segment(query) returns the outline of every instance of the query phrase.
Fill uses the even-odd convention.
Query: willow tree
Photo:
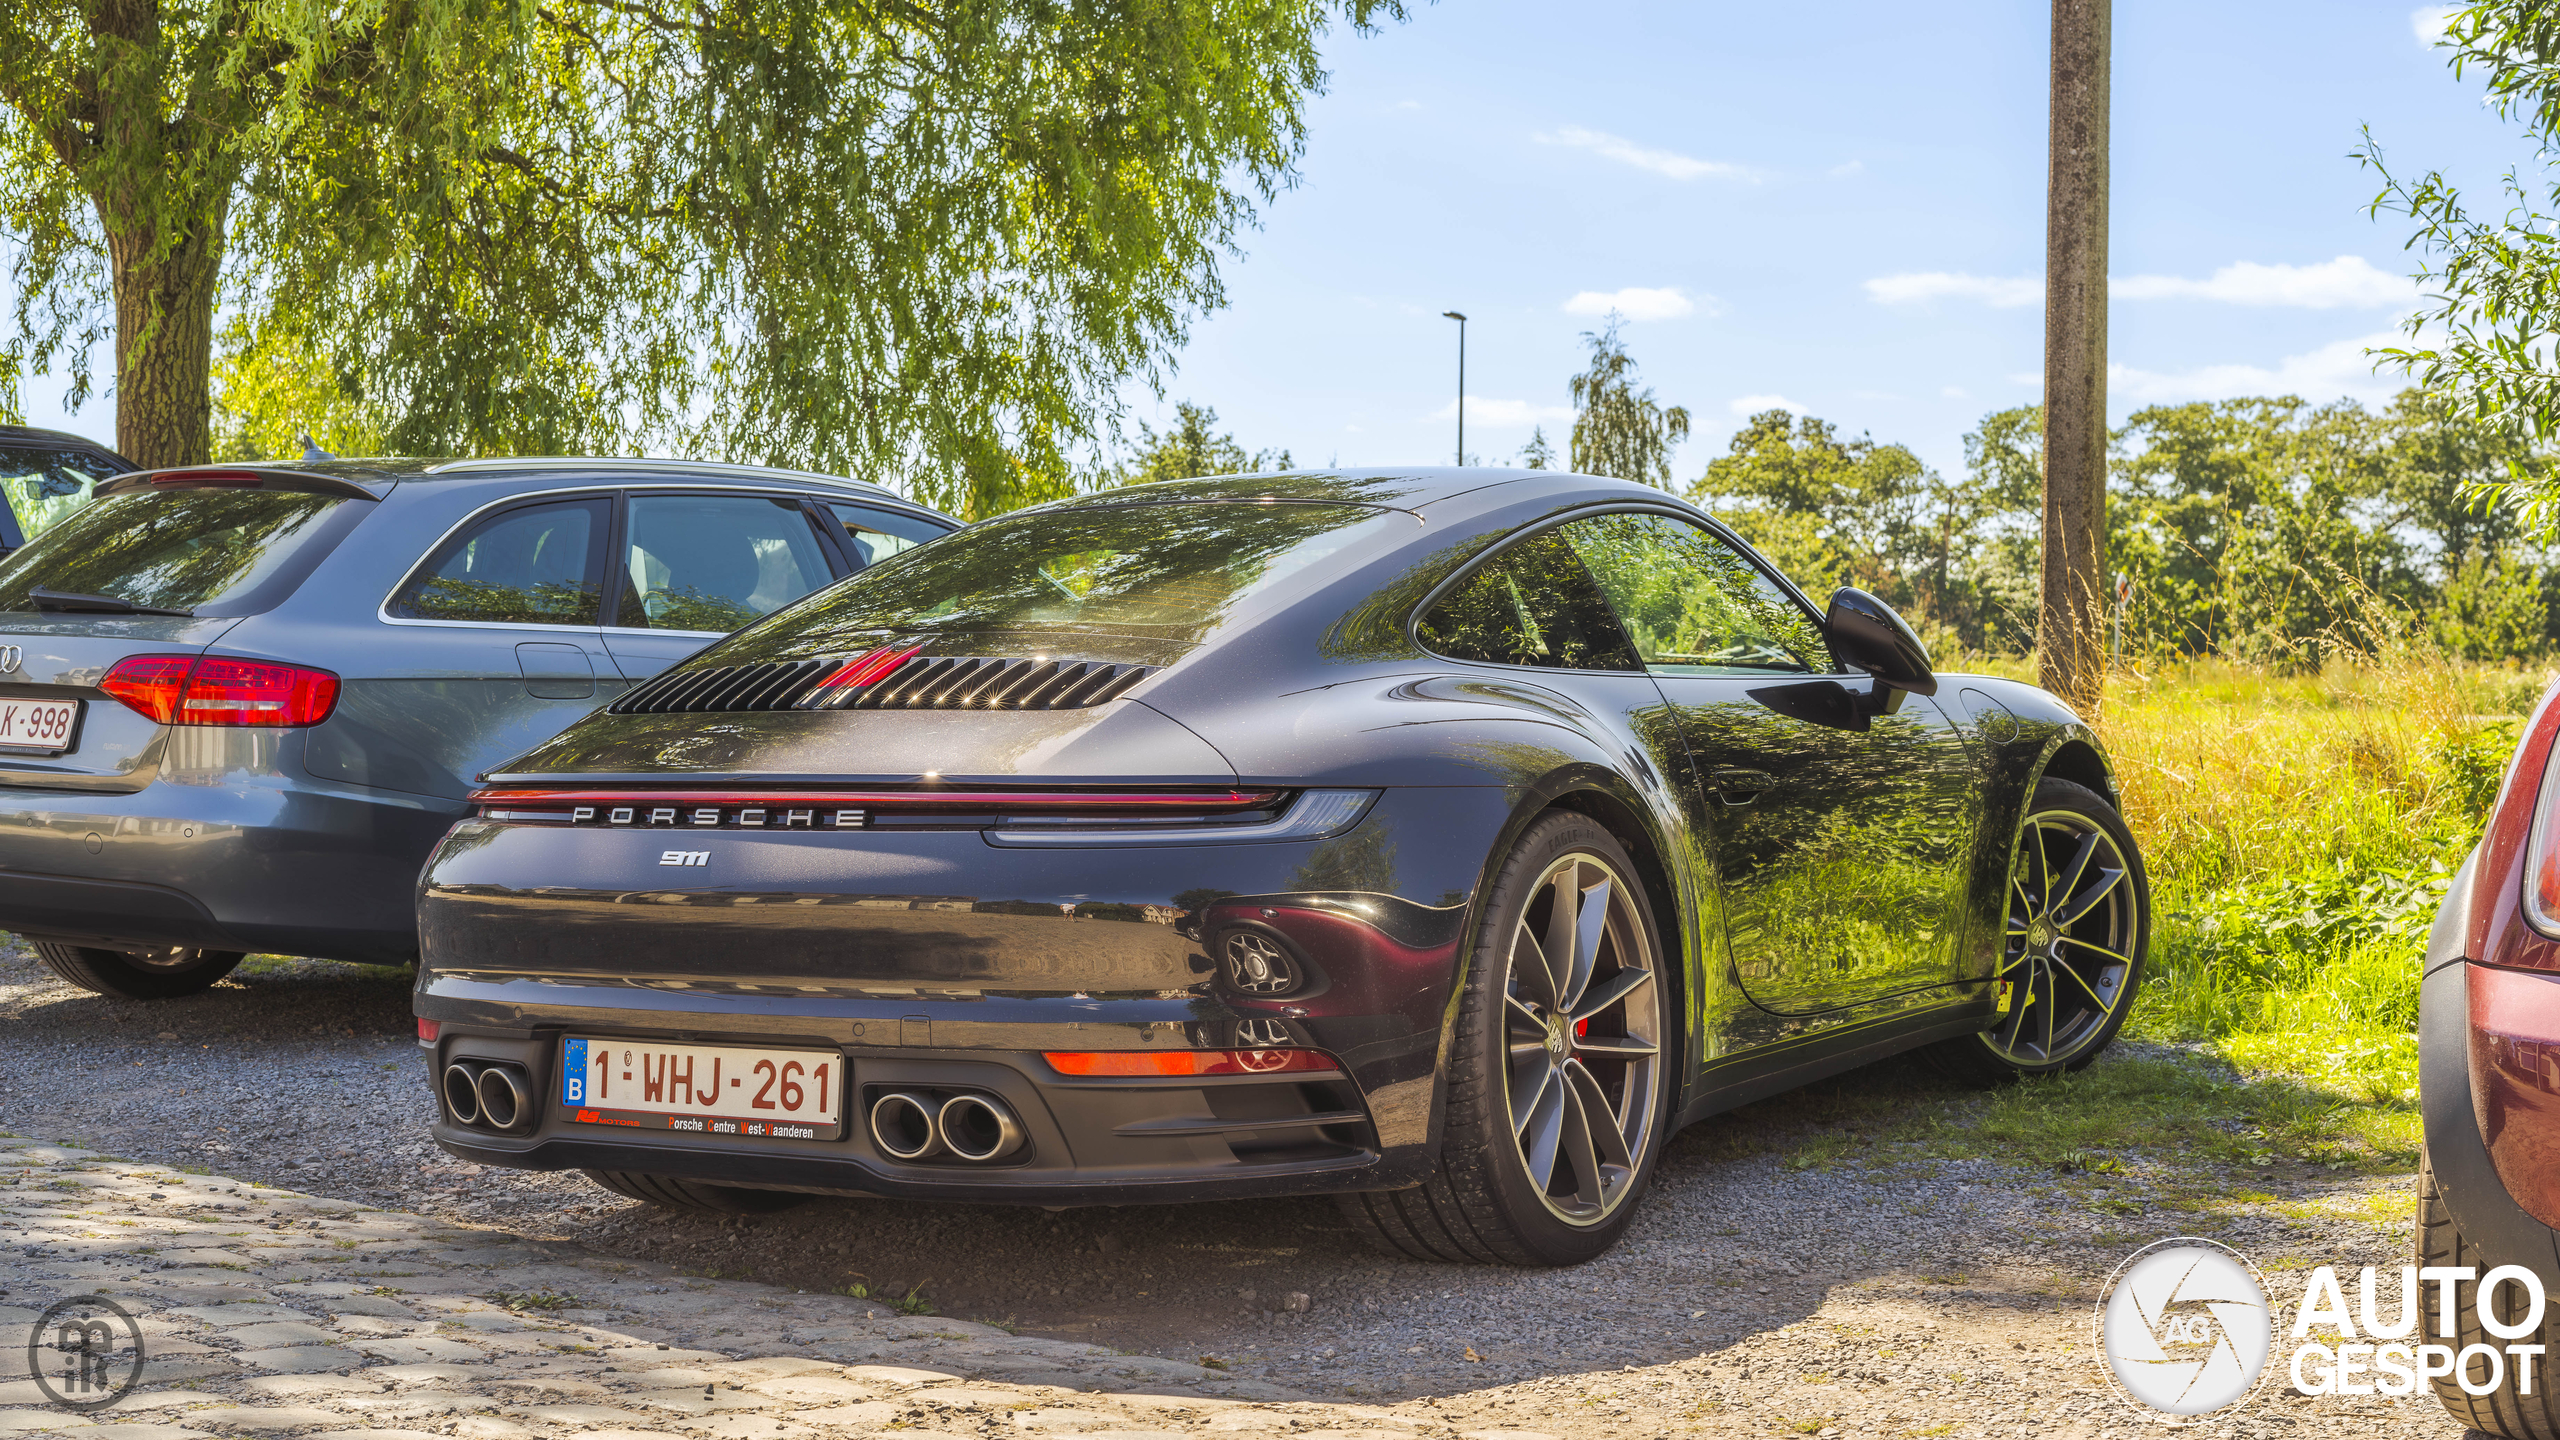
[[[237,347],[307,355],[382,423],[387,447],[412,453],[539,452],[644,447],[846,470],[976,514],[1064,487],[1066,449],[1107,421],[1124,382],[1156,379],[1191,317],[1221,302],[1218,260],[1293,172],[1325,30],[1402,15],[1401,0],[622,0],[351,0],[34,0],[0,9],[0,182],[18,304],[12,361],[67,365],[85,395],[96,343],[112,335],[119,446],[146,465],[202,460],[208,448],[206,384],[220,312]]]
[[[1599,332],[1585,332],[1581,338],[1590,349],[1589,369],[1570,378],[1569,392],[1577,413],[1569,441],[1570,468],[1579,473],[1629,479],[1668,488],[1672,482],[1670,458],[1672,446],[1688,437],[1692,418],[1685,407],[1658,405],[1651,388],[1639,386],[1636,365],[1621,339],[1622,317],[1612,312]]]

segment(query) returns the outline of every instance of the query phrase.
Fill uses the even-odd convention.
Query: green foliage
[[[2477,71],[2499,116],[2520,123],[2535,146],[2531,162],[2543,170],[2509,169],[2494,219],[2474,217],[2457,185],[2438,170],[2405,181],[2391,171],[2369,130],[2354,155],[2382,178],[2372,212],[2401,214],[2415,223],[2409,246],[2424,257],[2418,280],[2428,299],[2404,324],[2411,343],[2382,351],[2487,431],[2545,444],[2560,437],[2560,361],[2549,341],[2560,322],[2560,181],[2555,181],[2553,140],[2560,139],[2560,5],[2550,0],[2487,0],[2464,7],[2448,19],[2446,45],[2457,77]],[[2560,490],[2548,464],[2519,445],[2509,448],[2496,489],[2515,502],[2526,526],[2546,540],[2560,536]]]
[[[18,306],[14,360],[69,363],[85,394],[94,343],[112,333],[121,351],[119,427],[153,436],[145,463],[200,457],[206,448],[203,383],[215,286],[236,316],[224,404],[251,448],[273,449],[278,413],[323,379],[397,451],[542,453],[649,448],[847,470],[975,517],[1067,490],[1066,449],[1108,428],[1124,381],[1155,378],[1193,316],[1222,302],[1217,260],[1292,176],[1327,25],[1401,17],[1400,0],[999,0],[936,7],[763,0],[692,10],[610,0],[460,5],[444,0],[317,8],[272,0],[137,7],[88,0],[0,15],[0,52],[10,56],[0,178]],[[154,389],[139,349],[197,367]],[[139,297],[110,318],[110,293]]]
[[[1229,434],[1215,434],[1216,410],[1186,401],[1176,404],[1176,424],[1160,434],[1141,420],[1138,424],[1138,456],[1129,466],[1101,478],[1102,487],[1251,472],[1285,471],[1295,467],[1287,449],[1248,452]]]
[[[1670,488],[1670,447],[1688,436],[1692,418],[1683,406],[1660,407],[1649,387],[1638,388],[1636,367],[1621,338],[1623,318],[1612,311],[1599,332],[1585,332],[1582,337],[1590,350],[1588,370],[1571,378],[1570,391],[1577,415],[1570,439],[1570,468],[1578,473],[1619,478]],[[1533,438],[1543,449],[1542,429]]]

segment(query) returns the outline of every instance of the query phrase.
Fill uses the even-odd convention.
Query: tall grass
[[[2416,965],[2436,903],[2486,817],[2521,718],[2549,678],[2541,669],[2463,664],[2405,645],[2365,658],[2332,658],[2316,672],[2247,668],[2213,660],[2175,664],[2112,684],[2098,725],[2114,760],[2127,818],[2143,848],[2155,896],[2150,974],[2127,1032],[2138,1037],[2206,1043],[2247,1071],[2289,1073],[2335,1094],[2370,1148],[2404,1153],[2414,1135]]]

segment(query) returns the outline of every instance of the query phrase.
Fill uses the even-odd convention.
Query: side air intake
[[[606,707],[613,714],[640,714],[858,709],[1069,709],[1100,705],[1125,693],[1158,667],[1089,662],[986,657],[944,657],[876,652],[856,657],[681,669],[639,685]]]

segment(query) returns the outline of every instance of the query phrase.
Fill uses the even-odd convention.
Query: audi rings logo
[[[23,656],[21,647],[15,644],[0,644],[0,674],[17,674],[20,670]]]
[[[144,1340],[133,1316],[102,1294],[85,1294],[60,1300],[45,1310],[29,1331],[26,1354],[29,1375],[46,1398],[62,1408],[83,1412],[103,1409],[131,1392],[140,1380],[145,1358]]]
[[[2242,1402],[2258,1384],[2271,1348],[2272,1322],[2264,1287],[2252,1266],[2236,1252],[2209,1240],[2176,1237],[2144,1248],[2120,1266],[2102,1290],[2095,1319],[2099,1349],[2118,1388],[2124,1395],[2179,1424],[2209,1416]]]

